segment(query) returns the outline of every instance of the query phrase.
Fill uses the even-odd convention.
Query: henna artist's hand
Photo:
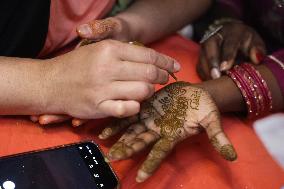
[[[221,127],[220,117],[218,109],[209,93],[202,89],[184,82],[177,82],[167,86],[159,91],[151,98],[143,103],[140,114],[127,119],[117,120],[103,130],[99,137],[102,139],[106,139],[116,134],[124,128],[129,127],[117,143],[113,145],[108,154],[108,157],[110,161],[125,159],[141,151],[153,143],[154,145],[147,158],[139,169],[136,180],[142,182],[149,178],[159,166],[162,161],[171,151],[177,143],[187,138],[200,133],[205,130],[211,143],[221,156],[227,160],[232,161],[236,159],[237,155],[232,145]]]
[[[106,39],[113,39],[121,41],[132,41],[129,32],[128,24],[126,22],[119,18],[115,17],[110,17],[105,19],[99,20],[93,20],[85,24],[83,24],[77,27],[77,32],[79,36],[83,39],[77,46],[77,48],[81,46],[83,46]],[[62,115],[44,115],[38,116],[34,115],[29,118],[34,122],[38,122],[42,125],[52,124],[55,123],[59,123],[70,120],[71,118],[70,116]],[[81,125],[85,123],[87,120],[83,120],[74,118],[73,120],[72,118],[72,125],[76,127]]]
[[[168,82],[169,72],[176,72],[178,63],[173,59],[148,48],[136,46],[111,40],[107,40],[83,47],[61,56],[52,59],[46,60],[46,65],[50,68],[48,74],[48,86],[51,96],[55,100],[49,102],[48,106],[52,107],[46,112],[51,112],[69,115],[78,118],[93,119],[111,116],[118,117],[126,117],[138,113],[140,108],[140,102],[150,97],[154,92],[153,84],[157,83],[164,84]],[[77,64],[82,61],[85,64]]]
[[[242,59],[249,59],[249,61],[255,64],[259,64],[264,57],[266,52],[264,43],[262,39],[256,31],[252,28],[240,22],[235,22],[231,22],[223,25],[223,28],[216,34],[211,37],[201,44],[201,50],[200,59],[199,63],[197,67],[197,71],[203,80],[213,79],[220,78],[222,72],[229,70],[236,63],[237,55],[242,55]]]

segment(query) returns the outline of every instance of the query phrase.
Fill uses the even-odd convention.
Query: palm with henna
[[[167,86],[155,93],[155,95],[148,100],[142,103],[142,107],[139,115],[117,121],[117,120],[103,130],[99,137],[102,139],[106,139],[116,134],[128,126],[126,131],[122,136],[111,148],[108,154],[109,161],[113,161],[125,159],[143,150],[152,144],[154,144],[151,151],[139,170],[136,178],[137,182],[142,182],[150,177],[178,142],[197,134],[206,131],[210,141],[214,148],[219,152],[221,156],[227,160],[232,161],[236,159],[237,155],[231,143],[223,131],[221,126],[220,117],[218,109],[210,95],[207,91],[185,82],[177,82]]]

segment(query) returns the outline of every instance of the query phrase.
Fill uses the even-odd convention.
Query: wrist
[[[219,109],[219,111],[223,113],[230,112],[242,112],[246,111],[246,107],[242,95],[237,87],[234,83],[230,78],[226,76],[223,76],[218,79],[206,81],[195,85],[205,90],[209,93]]]
[[[266,82],[268,87],[271,92],[272,98],[272,111],[274,112],[278,112],[284,109],[284,103],[283,98],[281,92],[281,90],[278,84],[276,79],[271,71],[264,65],[261,65],[256,67],[259,72],[263,78]]]
[[[41,112],[46,114],[47,113],[62,114],[64,113],[63,108],[63,103],[62,105],[63,100],[61,99],[62,95],[61,96],[60,91],[57,90],[57,86],[59,75],[57,74],[58,72],[58,68],[59,64],[55,62],[54,63],[54,59],[50,59],[46,60],[43,60],[43,61],[40,66],[39,70],[40,76],[41,74],[40,81],[38,83],[40,91],[39,94],[39,99],[40,110]]]
[[[0,112],[3,115],[25,115],[40,114],[45,112],[46,104],[46,92],[45,88],[44,79],[45,75],[43,71],[45,66],[43,60],[38,60],[32,59],[22,58],[0,57],[0,68],[1,72],[0,79],[1,80],[0,87],[1,91],[0,98],[0,105],[1,103]]]

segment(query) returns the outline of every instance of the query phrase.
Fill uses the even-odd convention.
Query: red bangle
[[[264,110],[265,104],[264,99],[262,95],[261,96],[262,92],[259,86],[254,83],[257,82],[258,78],[253,77],[255,76],[253,72],[252,74],[251,70],[248,70],[246,67],[247,64],[243,64],[242,68],[243,73],[246,73],[247,71],[246,77],[247,78],[245,78],[248,83],[250,87],[250,91],[251,89],[253,93],[253,97],[257,108],[255,112],[255,116],[257,116],[262,112],[266,110]]]
[[[253,115],[254,112],[255,116],[259,116],[258,115],[261,110],[261,102],[257,99],[258,93],[257,88],[255,86],[254,81],[251,76],[243,67],[244,66],[236,66],[237,72],[240,76],[240,80],[243,80],[243,86],[246,86],[247,92],[248,93],[250,94],[249,99],[250,97],[250,102],[253,102],[252,105],[254,107],[252,112],[251,112]],[[252,117],[254,116],[250,116]]]
[[[259,116],[264,115],[270,112],[272,108],[272,97],[268,87],[266,83],[260,74],[252,65],[245,63],[246,64],[236,65],[234,68],[227,72],[228,76],[230,76],[233,80],[240,90],[243,96],[247,106],[248,112],[248,117],[253,118]]]
[[[258,83],[260,83],[259,87],[262,92],[264,98],[263,100],[265,104],[263,108],[265,112],[270,112],[272,109],[272,96],[270,91],[268,87],[266,82],[265,81],[262,77],[260,73],[250,64],[244,64],[244,68],[249,72],[250,72],[254,79],[258,81]]]
[[[251,94],[247,93],[250,91],[247,88],[247,86],[242,84],[242,80],[240,76],[238,75],[236,71],[231,70],[227,72],[227,75],[231,77],[237,86],[240,90],[241,92],[247,107],[248,112],[248,116],[249,115],[256,110],[255,109],[255,108],[251,102],[252,101],[250,97],[251,97]]]

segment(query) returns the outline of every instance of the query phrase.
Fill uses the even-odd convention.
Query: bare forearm
[[[43,112],[44,106],[44,86],[42,82],[44,76],[43,71],[43,67],[40,63],[39,64],[40,60],[25,59],[19,58],[14,58],[0,57],[0,115],[19,115],[39,113]]]
[[[246,112],[246,107],[241,92],[232,80],[232,79],[227,76],[224,76],[219,79],[212,80],[198,84],[201,87],[208,91],[212,96],[215,101],[221,112]],[[282,110],[284,107],[283,103],[283,98],[279,87],[276,80],[271,72],[264,66],[256,66],[257,70],[259,71],[263,78],[267,83],[272,95],[273,103],[273,111],[276,112]]]
[[[127,22],[130,26],[131,33],[132,39],[140,41],[144,43],[148,43],[158,39],[172,33],[176,31],[185,25],[191,22],[197,18],[203,13],[207,10],[211,3],[211,0],[201,0],[197,1],[193,0],[154,0],[139,0],[132,5],[128,10],[122,13],[117,16]]]

